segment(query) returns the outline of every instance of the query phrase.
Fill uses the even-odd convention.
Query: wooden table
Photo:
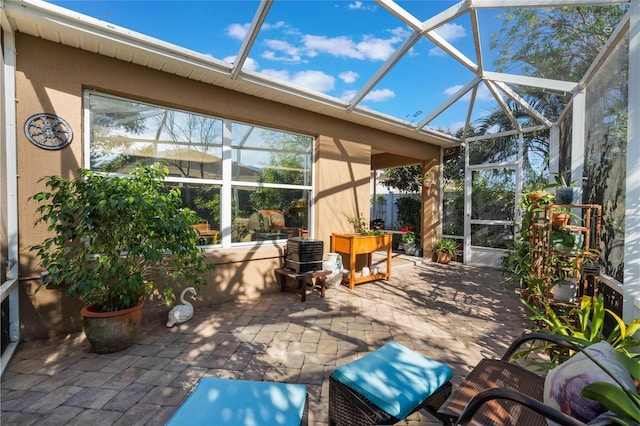
[[[349,274],[343,277],[343,282],[348,284],[352,291],[357,283],[358,284],[380,279],[391,280],[392,246],[392,235],[388,233],[376,235],[344,234],[332,233],[331,238],[330,251],[348,255]],[[383,250],[386,252],[387,257],[386,262],[386,272],[374,274],[372,270],[372,253]],[[371,271],[369,275],[356,277],[356,256],[363,254],[367,256],[367,266]]]
[[[300,273],[295,272],[295,270],[283,268],[276,268],[274,271],[275,275],[281,286],[281,292],[286,291],[286,279],[291,278],[297,282],[301,290],[301,301],[306,302],[306,293],[308,286],[314,287],[319,285],[321,292],[321,298],[325,297],[326,284],[325,283],[326,278],[332,271],[312,271]],[[316,281],[314,286],[313,282],[314,278]]]

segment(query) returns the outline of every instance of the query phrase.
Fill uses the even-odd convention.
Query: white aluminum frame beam
[[[471,80],[464,86],[457,91],[451,96],[443,103],[435,109],[428,115],[418,124],[416,126],[417,129],[423,128],[425,126],[432,120],[463,96],[470,90],[476,86],[482,80],[476,76]]]
[[[442,37],[435,32],[436,30],[427,31],[424,35],[435,44],[443,50],[453,58],[455,59],[468,69],[474,73],[477,74],[479,70],[478,65],[476,64],[465,55],[453,46]]]
[[[578,83],[565,81],[526,76],[502,73],[487,71],[483,73],[483,79],[520,85],[540,88],[558,92],[570,93],[575,92],[578,86]]]
[[[349,106],[347,107],[347,111],[351,112],[366,96],[375,86],[391,69],[415,44],[420,38],[420,34],[418,31],[414,31],[403,43],[385,62],[367,82],[360,89],[349,102]]]
[[[233,67],[231,71],[231,78],[235,80],[238,76],[258,35],[270,8],[272,4],[273,0],[262,0],[259,5],[254,16],[254,18],[239,50],[236,56]]]
[[[477,69],[480,74],[484,71],[483,58],[481,44],[478,16],[476,9],[470,11],[471,26],[473,34],[474,40],[474,45],[476,56]]]
[[[498,90],[494,82],[489,80],[484,80],[485,84],[499,105],[505,115],[509,120],[515,129],[521,132],[521,128],[520,124],[509,108],[508,104],[505,101]]]
[[[534,108],[524,99],[504,83],[500,82],[493,82],[497,87],[510,97],[523,108],[532,116],[537,119],[548,127],[551,127],[552,125],[551,121]]]
[[[582,7],[592,6],[626,4],[630,3],[631,0],[517,0],[517,2],[512,0],[467,0],[471,8],[478,9],[507,8],[534,8],[578,6],[584,6]]]
[[[9,300],[9,343],[0,359],[0,375],[3,373],[9,361],[15,352],[20,341],[19,312],[19,280],[18,205],[17,139],[16,82],[16,62],[15,33],[6,22],[4,10],[0,10],[3,41],[0,62],[1,69],[0,74],[0,101],[2,105],[0,109],[0,129],[5,132],[0,137],[0,149],[4,149],[3,180],[6,185],[0,193],[6,198],[7,266],[7,280],[0,283],[0,301]]]

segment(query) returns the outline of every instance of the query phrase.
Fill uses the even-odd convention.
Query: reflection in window
[[[310,191],[297,189],[241,187],[233,187],[232,230],[232,242],[242,242],[285,239],[302,235],[308,228],[308,210]]]
[[[503,249],[507,249],[509,244],[513,240],[514,228],[512,225],[494,225],[472,224],[471,227],[471,245],[485,247]]]
[[[217,179],[222,177],[221,157],[222,149],[222,121],[214,118],[166,109],[130,101],[96,95],[90,95],[91,119],[91,146],[90,153],[91,169],[95,170],[126,173],[137,161],[151,164],[161,161],[169,166],[171,176]]]
[[[283,184],[306,185],[310,184],[312,138],[305,136],[288,133],[237,123],[233,123],[232,128],[233,137],[232,142],[232,174],[235,181]]]
[[[159,161],[164,163],[171,169],[167,184],[181,189],[184,206],[195,210],[201,222],[196,226],[201,235],[202,245],[226,244],[268,240],[278,240],[305,234],[309,228],[309,212],[312,186],[313,138],[306,136],[233,122],[225,126],[224,120],[208,116],[170,109],[94,93],[87,94],[90,123],[89,166],[92,170],[126,174],[138,162],[152,164]],[[231,158],[223,159],[224,143],[229,143]],[[225,129],[231,129],[230,134],[224,135]],[[232,194],[225,203],[225,194]],[[225,161],[230,162],[229,167],[223,167]]]

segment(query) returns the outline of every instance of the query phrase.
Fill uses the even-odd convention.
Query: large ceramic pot
[[[140,302],[139,304],[131,308],[114,312],[99,312],[99,305],[89,305],[82,308],[81,313],[83,317],[83,328],[86,336],[95,352],[100,354],[117,352],[123,350],[132,345],[136,336],[142,320],[142,310],[144,303]]]

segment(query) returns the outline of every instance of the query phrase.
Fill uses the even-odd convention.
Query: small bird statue
[[[168,313],[168,319],[166,327],[173,327],[177,323],[181,323],[185,322],[189,320],[193,317],[194,312],[193,307],[190,302],[185,301],[185,294],[188,292],[193,294],[195,298],[197,294],[195,288],[191,287],[186,287],[182,292],[180,297],[182,304],[174,306]]]

